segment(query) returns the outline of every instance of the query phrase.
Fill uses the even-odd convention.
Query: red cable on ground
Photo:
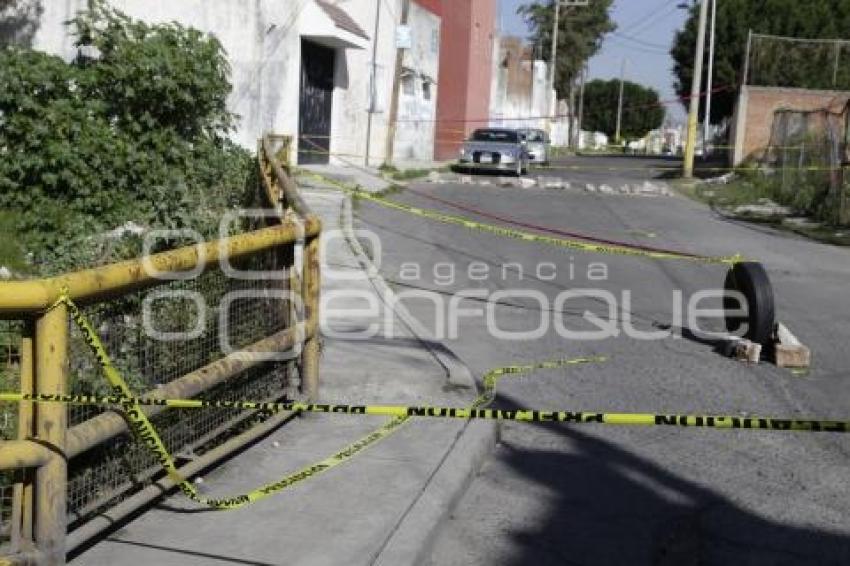
[[[683,257],[698,258],[703,258],[704,256],[681,251],[642,245],[600,238],[583,234],[520,221],[498,215],[435,196],[413,189],[408,184],[405,188],[412,193],[427,199],[444,204],[450,207],[480,216],[514,225],[571,238],[581,239],[585,241],[644,251],[679,255]],[[358,166],[353,167],[373,174],[367,170]],[[318,145],[311,141],[306,140],[313,145]]]
[[[699,258],[705,257],[699,255],[681,251],[655,247],[595,237],[580,233],[568,231],[521,221],[488,212],[452,201],[438,197],[413,189],[408,186],[406,190],[421,197],[444,204],[450,207],[491,219],[522,227],[563,236],[585,240],[591,242],[645,251],[680,255],[684,257]]]

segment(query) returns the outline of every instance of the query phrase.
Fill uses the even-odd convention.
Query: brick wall
[[[445,5],[442,26],[438,86],[439,92],[437,103],[437,123],[435,159],[446,160],[456,158],[458,151],[467,135],[475,128],[488,125],[493,49],[497,8],[496,0],[451,0],[451,8]]]
[[[733,129],[731,138],[734,142],[733,153],[733,164],[737,165],[751,158],[757,158],[769,143],[775,110],[786,109],[804,111],[827,109],[840,113],[850,98],[850,92],[842,91],[827,91],[785,88],[745,86],[740,94],[733,120]]]

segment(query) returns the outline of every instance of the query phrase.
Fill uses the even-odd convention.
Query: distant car
[[[526,149],[529,155],[529,162],[546,166],[549,166],[550,144],[550,139],[544,130],[536,129],[524,129],[519,132],[525,137],[526,145]]]
[[[469,139],[463,143],[459,158],[459,167],[466,169],[497,170],[511,171],[518,176],[528,172],[528,153],[521,135],[518,130],[487,128],[475,130]]]

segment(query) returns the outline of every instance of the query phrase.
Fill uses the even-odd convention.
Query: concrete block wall
[[[738,165],[751,158],[758,158],[770,140],[775,111],[782,109],[805,111],[828,109],[834,112],[841,112],[850,99],[850,92],[842,91],[824,91],[789,88],[745,86],[740,94],[735,113],[731,138],[734,142],[731,156],[734,165]]]

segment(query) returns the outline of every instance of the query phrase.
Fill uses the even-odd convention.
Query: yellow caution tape
[[[391,435],[414,415],[392,409],[371,413],[355,413],[352,407],[348,414],[373,414],[394,417],[388,423],[325,459],[304,468],[279,480],[244,494],[225,498],[206,498],[199,494],[193,484],[180,474],[173,458],[141,407],[153,405],[184,409],[195,408],[228,408],[238,410],[247,410],[305,412],[339,412],[331,408],[343,406],[310,404],[295,402],[272,403],[247,401],[214,401],[179,399],[166,400],[135,397],[111,359],[91,323],[67,295],[63,294],[50,309],[60,304],[66,305],[72,318],[80,329],[86,342],[93,352],[115,394],[106,396],[0,393],[0,402],[55,402],[71,404],[118,406],[125,415],[132,432],[157,459],[169,477],[189,499],[218,510],[236,509],[265,498],[345,462],[364,450]],[[468,410],[477,410],[493,401],[498,381],[502,376],[523,374],[538,369],[548,369],[604,361],[602,357],[564,360],[498,368],[484,375],[484,389]]]
[[[598,254],[644,257],[654,259],[681,260],[712,264],[727,264],[732,265],[745,261],[739,253],[733,256],[718,257],[695,256],[671,252],[653,251],[630,247],[583,242],[584,241],[542,235],[480,222],[467,218],[404,204],[387,198],[350,187],[343,183],[303,169],[301,173],[337,187],[348,194],[390,208],[435,221],[461,226],[468,229],[502,236],[529,242],[533,242]]]
[[[750,416],[677,414],[665,413],[625,413],[522,409],[496,409],[429,406],[324,404],[293,402],[215,401],[184,399],[154,399],[139,397],[37,394],[0,393],[0,402],[18,402],[22,401],[96,405],[152,405],[183,409],[215,408],[220,409],[290,411],[345,415],[387,416],[402,420],[414,417],[444,418],[467,420],[492,420],[542,423],[595,424],[622,426],[671,426],[703,428],[811,432],[850,432],[850,421],[812,418],[795,418]],[[568,360],[569,364],[588,363],[599,360],[590,359]],[[562,363],[545,367],[561,367]],[[521,373],[511,371],[500,374]]]

